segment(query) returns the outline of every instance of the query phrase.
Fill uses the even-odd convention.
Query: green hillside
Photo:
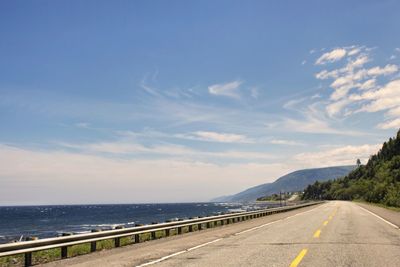
[[[379,152],[371,157],[366,165],[362,165],[357,168],[346,176],[335,180],[331,180],[324,182],[317,182],[307,187],[303,195],[303,199],[353,200],[357,199],[375,203],[379,203],[390,206],[400,207],[400,130],[395,138],[391,138],[384,144]]]

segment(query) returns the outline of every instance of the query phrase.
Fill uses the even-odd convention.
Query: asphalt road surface
[[[145,243],[101,252],[52,263],[48,266],[155,266],[159,267],[174,266],[287,266],[293,267],[298,266],[389,266],[400,267],[400,231],[398,227],[355,203],[335,201],[320,205],[265,217],[231,225]]]

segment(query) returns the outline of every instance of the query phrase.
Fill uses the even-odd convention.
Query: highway
[[[47,266],[155,266],[159,267],[178,266],[292,266],[400,266],[400,231],[397,226],[383,219],[355,203],[336,201],[320,205],[265,217],[231,225],[173,237],[91,254],[66,260],[51,263]]]

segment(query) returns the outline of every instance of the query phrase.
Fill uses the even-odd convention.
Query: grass
[[[1,257],[0,260],[0,265],[1,267],[16,266],[24,266],[24,256],[23,254],[19,254],[17,255],[9,256],[5,257]]]

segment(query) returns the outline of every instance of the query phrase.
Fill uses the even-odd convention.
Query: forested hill
[[[212,201],[235,202],[251,202],[260,197],[267,196],[278,193],[281,191],[286,192],[302,191],[308,185],[317,181],[324,181],[340,177],[347,175],[350,171],[354,170],[355,166],[336,166],[334,167],[330,167],[310,169],[300,170],[290,173],[279,178],[274,182],[259,185],[245,190],[234,195],[221,197],[212,200]]]
[[[381,203],[390,206],[400,207],[400,129],[395,138],[391,138],[384,144],[379,152],[371,157],[366,165],[362,165],[357,168],[346,176],[335,180],[331,180],[324,182],[316,182],[306,188],[303,195],[303,199],[330,199],[349,200],[358,199],[376,203]]]

